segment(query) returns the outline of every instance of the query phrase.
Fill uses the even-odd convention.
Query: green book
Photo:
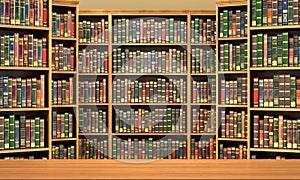
[[[256,26],[262,26],[262,0],[256,0]],[[252,15],[254,13],[253,11]]]
[[[224,23],[224,27],[223,34],[224,32],[223,36],[224,38],[228,38],[229,36],[228,35],[229,31],[228,33],[228,26],[229,28],[228,23],[228,19],[229,21],[228,14],[228,10],[224,10],[223,13],[224,19],[223,17],[224,20],[223,25]]]
[[[277,36],[272,36],[272,65],[273,67],[277,67],[278,66],[278,62],[277,59],[278,61],[277,51],[278,47],[277,46]]]
[[[257,40],[258,38],[257,47],[257,66],[259,67],[263,67],[263,34],[257,34]]]
[[[278,39],[277,44],[277,56],[278,66],[283,66],[283,34],[278,34],[277,37],[277,41]]]
[[[257,6],[256,8],[256,1],[258,0],[252,0],[251,3],[252,1],[251,5],[252,13],[251,12],[252,18],[252,19],[251,23],[253,27],[256,27],[257,25],[257,17],[256,10]]]
[[[9,66],[9,58],[10,60],[9,55],[9,49],[10,51],[9,42],[9,35],[4,35],[4,66]]]
[[[195,37],[194,36],[195,42],[199,42],[199,26],[200,28],[199,22],[199,18],[195,18],[194,24],[195,22],[194,27],[195,25],[194,29],[194,33],[193,33]]]
[[[220,38],[223,38],[224,36],[224,14],[222,11],[220,14],[220,24],[219,22],[220,35],[219,33]]]
[[[20,1],[22,0],[15,0],[15,25],[20,25],[20,12],[21,14],[20,10],[21,6],[20,8]]]
[[[170,43],[174,43],[174,18],[170,18],[169,31],[170,29]]]
[[[278,148],[279,146],[279,122],[278,118],[274,117],[274,148]]]
[[[241,113],[237,113],[237,127],[238,135],[237,133],[238,137],[238,138],[242,138],[242,118]]]
[[[14,149],[15,145],[15,130],[14,132],[15,128],[14,130],[15,124],[15,117],[14,115],[10,115],[9,118],[9,149]]]
[[[35,120],[35,147],[38,148],[40,147],[40,117],[36,117]]]
[[[247,69],[248,67],[248,44],[246,43],[244,44],[245,48],[245,53],[243,54],[245,54],[244,59],[245,63],[244,61],[244,69]]]
[[[64,132],[65,136],[63,137],[67,137],[65,138],[69,137],[69,113],[65,113],[64,116]]]
[[[15,134],[15,138],[14,136],[15,140],[14,138],[15,142],[15,147],[16,149],[20,149],[20,121],[21,120],[17,119],[15,121],[15,129],[14,130]]]
[[[290,79],[290,104],[291,108],[295,108],[296,106],[296,78],[295,76],[291,76]]]
[[[53,139],[57,138],[57,133],[56,135],[57,129],[57,122],[56,124],[57,119],[56,121],[57,113],[58,112],[54,111],[52,113],[52,138],[55,138]],[[80,125],[79,128],[81,127]]]
[[[289,63],[289,45],[288,38],[289,40],[288,33],[289,32],[283,32],[282,35],[282,63],[283,67],[288,67]]]
[[[236,63],[235,70],[238,71],[243,70],[245,69],[241,69],[241,56],[245,56],[242,54],[241,53],[241,47],[242,46],[238,45],[236,47]]]
[[[26,142],[26,133],[25,135],[26,130],[25,128],[26,124],[26,120],[24,115],[20,116],[20,148],[25,148]]]
[[[274,108],[278,108],[279,106],[279,75],[274,75],[274,76],[273,80],[274,78],[273,84],[274,82],[273,86],[274,85],[273,87],[274,91]]]
[[[126,19],[125,18],[121,18],[121,41],[122,43],[126,43]]]
[[[224,44],[224,71],[228,71],[229,69],[229,44]]]
[[[9,118],[5,118],[4,121],[4,149],[9,149],[10,147],[10,120]]]

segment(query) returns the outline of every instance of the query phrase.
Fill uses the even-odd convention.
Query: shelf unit
[[[238,30],[237,23],[237,18],[235,20],[229,11],[231,11],[236,17],[240,17],[240,23],[242,24],[243,11],[246,12],[244,16],[248,14],[247,7],[247,1],[240,0],[240,1],[217,0],[216,8],[217,20],[217,38],[216,44],[217,48],[216,52],[217,62],[217,73],[218,71],[217,80],[218,84],[217,85],[217,116],[216,114],[217,122],[217,128],[218,128],[216,136],[217,142],[216,141],[217,147],[217,158],[220,159],[220,143],[225,148],[229,147],[233,147],[238,148],[240,144],[247,145],[247,159],[249,156],[249,147],[248,143],[249,139],[233,138],[229,138],[229,134],[231,136],[235,136],[234,131],[235,127],[232,127],[234,122],[231,118],[235,118],[230,115],[230,119],[227,120],[227,114],[229,115],[233,111],[239,113],[245,110],[245,114],[249,114],[248,109],[249,100],[244,104],[235,104],[233,103],[227,104],[224,98],[224,104],[221,101],[222,96],[229,100],[235,95],[230,93],[227,98],[227,86],[225,86],[225,80],[227,85],[227,81],[230,81],[228,89],[236,85],[231,86],[231,81],[240,81],[236,78],[247,78],[249,73],[247,66],[243,69],[236,69],[233,66],[237,65],[233,59],[235,51],[234,46],[238,46],[241,50],[241,43],[247,43],[248,38],[246,32],[237,34],[238,33],[234,34],[233,25],[235,23],[236,33]],[[240,67],[242,67],[241,61],[241,57],[244,56],[245,62],[250,61],[243,55],[245,54],[240,53],[240,63]],[[222,132],[226,132],[226,136],[228,136],[228,138],[222,137]],[[224,90],[222,88],[222,80],[224,80]],[[245,121],[248,125],[249,120],[245,117]],[[237,10],[240,10],[240,16],[237,15]],[[225,111],[225,113],[222,121],[222,112]],[[222,122],[228,124],[230,126],[224,125],[223,127]],[[225,36],[225,27],[227,30],[227,36]],[[226,57],[225,52],[226,50],[227,52],[227,60],[225,60]],[[227,50],[225,49],[225,44],[227,44]],[[224,10],[228,10],[226,15]],[[225,17],[227,17],[227,22],[225,18]],[[238,54],[237,50],[235,54]],[[241,26],[240,24],[240,28],[243,29]],[[231,19],[232,23],[229,21]],[[230,51],[232,53],[230,56]],[[232,28],[230,31],[230,27]]]
[[[50,52],[54,46],[53,53],[58,53],[55,57],[48,58],[51,63],[50,70],[52,75],[49,84],[51,88],[51,96],[49,97],[52,101],[56,93],[59,94],[60,89],[62,94],[61,103],[60,105],[58,97],[57,99],[58,104],[52,104],[51,100],[51,114],[48,116],[51,117],[51,122],[49,135],[50,145],[49,155],[50,159],[55,159],[54,155],[55,147],[59,147],[60,145],[64,145],[65,150],[72,146],[75,148],[74,158],[76,158],[78,132],[77,129],[78,123],[76,114],[78,105],[77,94],[76,94],[78,85],[77,80],[78,43],[78,33],[77,29],[78,21],[79,1],[70,0],[66,1],[57,0],[53,0],[51,13],[51,29],[55,28],[56,32],[52,34],[51,41],[52,39],[52,44],[50,47]],[[54,87],[51,81],[56,81],[58,85]],[[73,78],[73,87],[69,81],[69,78]],[[62,159],[61,150],[60,148],[58,157]],[[73,103],[68,103],[67,100],[72,98]],[[59,29],[57,29],[57,22],[60,22]],[[70,154],[73,152],[68,152],[64,155],[68,157],[68,153]],[[72,97],[71,87],[73,89],[73,97]],[[57,13],[54,18],[52,13]],[[61,87],[59,87],[59,81],[61,81]],[[68,132],[72,130],[72,135]],[[53,137],[58,136],[59,133],[61,137]],[[66,97],[62,97],[64,93]],[[70,121],[72,116],[72,124]],[[69,47],[73,47],[73,54],[72,52],[72,48]],[[59,14],[58,19],[56,16]],[[52,26],[56,25],[56,27],[52,27]],[[52,115],[58,115],[55,117]],[[66,134],[63,137],[62,134]],[[62,81],[65,80],[65,83]],[[53,89],[57,88],[57,90]]]

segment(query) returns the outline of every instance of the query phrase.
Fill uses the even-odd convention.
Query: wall
[[[129,10],[134,9],[157,10],[161,9],[180,10],[214,10],[215,6],[216,0],[80,0],[79,8],[82,9],[125,9]]]

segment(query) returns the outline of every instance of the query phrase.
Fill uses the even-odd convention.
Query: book
[[[83,20],[79,22],[78,33],[79,31],[79,43],[86,43],[90,44],[97,43],[108,43],[109,36],[108,25],[108,20],[101,18],[99,21],[95,21]]]
[[[73,77],[69,77],[67,81],[67,79],[56,80],[52,80],[52,104],[55,105],[72,105],[73,103],[73,98],[74,94],[73,87],[74,86],[73,81]]]
[[[192,48],[192,58],[191,56],[192,62],[191,66],[192,72],[193,73],[215,73],[216,71],[216,49],[214,48]]]
[[[79,51],[78,56],[78,69],[79,73],[108,73],[108,51],[99,51],[98,49],[94,49],[86,50],[88,49],[83,49]]]
[[[107,83],[105,77],[104,79],[96,81],[87,81],[89,80],[81,81],[80,79],[79,86],[79,102],[82,103],[106,103],[107,101]]]
[[[220,100],[220,104],[225,105],[246,105],[247,103],[247,78],[245,77],[237,77],[237,80],[229,80],[221,79]]]
[[[80,138],[79,141],[79,159],[108,159],[108,142],[105,138],[104,140],[95,138]]]
[[[76,32],[75,24],[76,24],[75,14],[72,11],[68,10],[67,11],[67,12],[63,14],[61,13],[56,12],[52,12],[52,37],[58,37],[71,38],[75,38]]]
[[[248,55],[246,50],[247,46],[247,43],[236,44],[232,44],[226,43],[224,44],[220,44],[220,55],[219,70],[222,71],[246,71],[247,69],[248,64],[247,61]]]
[[[63,113],[57,113],[57,111],[52,111],[52,137],[53,139],[64,138],[72,138],[74,134],[73,129],[74,124],[73,123],[73,114],[67,112]]]
[[[191,159],[216,159],[216,140],[212,138],[211,138],[207,140],[205,139],[197,140],[193,138],[191,140]]]
[[[233,111],[229,111],[229,113],[223,110],[222,112],[221,110],[221,138],[237,138],[246,139],[247,137],[247,129],[248,125],[247,120],[247,115],[245,111],[239,111],[241,112]]]
[[[54,48],[53,46],[52,49],[52,71],[75,71],[75,49],[73,46],[69,47],[64,47],[64,45],[62,44],[55,44]]]
[[[212,107],[211,109],[201,109],[193,108],[192,111],[192,133],[215,133],[216,131],[216,109]]]
[[[211,18],[207,18],[195,17],[191,19],[191,43],[215,43],[216,41],[216,20]]]
[[[79,126],[79,132],[84,134],[85,133],[106,133],[108,132],[107,115],[107,111],[103,110],[100,110],[96,111],[89,108],[81,108],[80,106],[79,111],[79,123],[78,128]]]
[[[236,146],[230,147],[223,145],[225,144],[220,144],[219,147],[219,159],[247,159],[247,147],[245,145],[241,144],[240,144]]]
[[[202,80],[198,81],[199,80],[193,80],[192,83],[192,103],[216,103],[216,79],[213,77],[208,77],[206,81]]]
[[[59,144],[57,145],[53,145],[51,149],[52,153],[52,159],[74,159],[76,158],[75,151],[75,146],[67,146],[63,144]]]

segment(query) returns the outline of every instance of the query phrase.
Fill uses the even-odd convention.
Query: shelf
[[[71,105],[52,105],[52,108],[73,108],[77,106],[73,104]]]
[[[90,46],[88,45],[95,46],[107,46],[110,44],[104,43],[80,43],[77,45],[82,46]]]
[[[247,139],[237,138],[218,138],[219,141],[232,141],[243,142],[247,142],[248,140]]]
[[[23,112],[28,111],[49,111],[49,108],[0,108],[0,112],[10,112],[19,111]]]
[[[51,140],[57,142],[68,141],[75,141],[78,139],[76,138],[59,138],[55,139],[53,139]]]
[[[133,105],[136,106],[140,105],[141,106],[169,106],[167,105],[172,106],[187,106],[187,103],[112,103],[112,105],[119,106],[129,106]]]
[[[247,37],[232,37],[230,38],[218,38],[219,41],[236,41],[243,40],[247,40]]]
[[[286,149],[275,149],[259,148],[250,148],[250,151],[257,152],[271,152],[286,153],[300,153],[300,150]]]
[[[299,111],[300,113],[300,109],[298,108],[250,108],[250,111],[273,111],[284,112],[286,111],[295,112]]]
[[[216,73],[191,73],[191,76],[216,76]]]
[[[106,106],[109,104],[107,103],[79,103],[79,106]]]
[[[187,76],[187,73],[114,73],[111,75],[116,76]]]
[[[21,71],[49,71],[49,68],[33,67],[6,67],[0,66],[0,70],[6,70]]]
[[[278,71],[283,70],[281,71],[287,70],[285,71],[294,70],[300,70],[300,67],[250,67],[250,71]]]
[[[52,74],[76,74],[76,71],[52,71]]]
[[[61,41],[77,41],[77,38],[73,38],[59,37],[52,37],[52,40]]]
[[[218,107],[224,108],[228,108],[226,107],[231,108],[246,108],[249,106],[245,105],[218,105]]]
[[[243,3],[244,2],[235,2],[233,1],[232,3],[228,4],[228,2],[227,2],[223,4],[217,4],[219,8],[220,7],[230,7],[243,6],[247,6],[247,2]]]
[[[192,103],[189,105],[195,106],[199,105],[204,106],[216,106],[216,103]]]
[[[245,71],[222,71],[218,72],[218,74],[246,74],[249,72]]]
[[[189,44],[185,43],[114,43],[111,45],[116,46],[186,46]]]
[[[79,133],[79,136],[106,136],[109,134],[107,133]]]
[[[39,151],[39,152],[43,151],[47,151],[50,149],[48,148],[32,148],[28,149],[20,149],[6,150],[2,150],[1,149],[0,154],[17,153],[21,153],[30,152],[35,152]]]
[[[216,43],[191,43],[191,46],[216,46]]]
[[[108,73],[79,73],[79,76],[108,76]]]
[[[27,26],[13,25],[1,24],[0,23],[0,28],[16,29],[28,30],[33,31],[31,30],[45,31],[49,31],[49,27],[43,27]]]
[[[112,133],[113,136],[169,136],[167,135],[176,136],[180,136],[187,135],[187,133]]]
[[[216,136],[216,133],[191,133],[192,136]]]
[[[281,26],[270,26],[254,27],[250,27],[250,30],[254,30],[252,31],[258,30],[256,31],[263,30],[268,30],[266,31],[273,30],[278,30],[276,29],[280,30],[293,29],[299,29],[300,27],[300,25],[285,25]]]

